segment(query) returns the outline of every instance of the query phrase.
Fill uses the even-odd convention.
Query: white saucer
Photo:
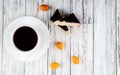
[[[18,18],[10,23],[6,28],[4,32],[4,37],[3,39],[4,45],[9,55],[14,58],[21,61],[30,61],[39,59],[41,57],[46,53],[49,46],[49,32],[47,28],[43,22],[36,18],[28,16],[24,16],[26,17],[22,17]],[[22,51],[16,47],[13,41],[13,36],[16,30],[23,26],[27,26],[30,27],[37,33],[38,41],[36,45],[32,50],[28,51]]]

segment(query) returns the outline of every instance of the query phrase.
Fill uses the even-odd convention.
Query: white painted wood
[[[55,57],[57,58],[55,60],[59,62],[61,66],[60,66],[59,70],[60,69],[57,74],[57,70],[56,73],[56,75],[70,75],[71,73],[70,74],[71,69],[70,56],[70,35],[66,33],[60,28],[57,26],[55,26],[55,32],[54,30],[55,34],[54,33],[55,37],[55,40],[56,42],[59,41],[63,42],[64,46],[63,50],[61,51],[60,51],[55,48],[56,52],[55,51],[56,55]],[[70,14],[71,9],[70,8],[70,2],[71,4],[70,0],[62,0],[59,2],[59,6],[57,2],[56,4],[57,7],[55,8],[59,8],[62,15]]]
[[[61,53],[61,56],[60,55],[61,58],[61,74],[59,75],[71,75],[71,64],[70,59],[71,61],[70,57],[71,59],[70,55],[72,54],[70,54],[71,50],[70,43],[71,43],[70,38],[71,36],[63,31],[62,29],[56,26],[55,33],[56,31],[56,40],[58,41],[62,41],[64,43],[64,47]],[[62,15],[70,14],[71,12],[71,0],[62,0],[61,7],[62,8],[58,8],[61,10]],[[60,54],[60,53],[58,54],[59,56]],[[69,28],[70,30],[70,27]]]
[[[78,64],[74,64],[71,59],[71,75],[93,75],[93,0],[74,0],[72,3],[73,7],[72,5],[72,9],[73,11],[71,12],[75,13],[76,17],[80,20],[81,24],[80,27],[75,28],[71,28],[72,35],[71,36],[71,58],[74,55],[79,57],[80,63]]]
[[[3,25],[2,27],[3,23],[3,14],[2,16],[3,12],[3,2],[4,1],[0,0],[0,75],[2,74],[2,54],[3,56],[2,51],[3,51],[2,48],[2,38],[3,40],[2,36],[3,32],[2,29]]]
[[[117,30],[117,75],[120,75],[120,0],[116,0],[116,20],[117,24],[116,22],[117,26],[116,28]]]
[[[3,24],[4,28],[3,30],[5,31],[5,29],[10,22],[18,17],[26,15],[25,14],[25,0],[3,0],[4,2],[4,11],[3,9],[4,12],[4,16],[3,14],[4,18],[4,26]],[[15,60],[9,56],[5,49],[5,47],[3,47],[3,59],[2,57],[3,61],[2,59],[3,65],[2,63],[3,70],[2,71],[2,75],[24,75],[25,74],[24,71],[25,71],[24,68],[24,62],[20,62]]]
[[[116,75],[116,33],[115,28],[116,30],[115,23],[115,0],[94,0],[94,75]]]
[[[49,59],[48,64],[49,62],[48,68],[49,68],[48,71],[48,75],[70,75],[70,36],[67,34],[60,28],[51,23],[49,25],[50,28],[51,40],[49,52],[48,58],[49,56],[48,61]],[[50,17],[52,16],[56,9],[60,9],[60,12],[64,14],[63,15],[66,13],[69,13],[70,11],[70,0],[56,0],[58,1],[54,0],[49,0],[49,5],[50,5],[52,9],[50,11]],[[59,41],[63,42],[65,47],[64,47],[62,51],[58,50],[55,46],[55,42],[56,42]],[[57,70],[53,70],[49,67],[50,65],[53,61],[54,63],[54,61],[58,62],[60,65],[60,66]]]

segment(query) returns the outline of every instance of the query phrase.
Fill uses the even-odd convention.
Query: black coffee
[[[31,50],[36,46],[38,39],[36,32],[31,28],[26,26],[24,26],[16,30],[16,32],[14,34],[13,39],[15,46],[19,49],[23,51],[27,51]]]

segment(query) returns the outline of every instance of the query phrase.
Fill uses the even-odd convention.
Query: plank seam
[[[118,41],[117,43],[118,39],[118,36],[117,38],[118,32],[118,27],[117,29],[118,24],[117,17],[117,0],[115,0],[115,31],[116,43],[116,47],[115,45],[116,49],[116,53],[115,51],[116,55],[116,75],[118,75],[117,69],[118,70],[117,66],[118,58],[117,60],[118,56],[118,52],[117,54],[118,50]]]
[[[1,57],[2,55],[1,59],[2,57],[1,61],[2,60],[1,64],[2,68],[1,75],[3,75],[3,40],[4,28],[4,0],[2,0],[2,38],[1,36],[2,40],[2,47],[1,45],[2,49],[1,47],[2,51],[1,49],[2,52]]]
[[[71,71],[72,65],[72,58],[71,60],[72,56],[71,58],[72,54],[72,50],[71,52],[72,48],[72,37],[70,35],[70,75],[72,75],[72,69]],[[70,13],[72,13],[73,9],[73,0],[70,0]],[[71,33],[71,29],[70,27],[70,31]]]
[[[94,6],[94,0],[93,1],[93,75],[94,75],[94,36],[95,38],[94,33],[95,35],[94,30],[94,8],[95,4]]]

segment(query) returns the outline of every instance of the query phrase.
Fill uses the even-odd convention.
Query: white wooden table
[[[120,0],[0,0],[0,75],[120,75],[120,25]],[[15,60],[8,55],[3,45],[3,41],[4,37],[3,36],[4,30],[9,23],[15,19],[22,16],[33,16],[38,18],[44,22],[48,27],[50,32],[51,38],[50,46],[48,52],[40,59],[36,61],[30,62],[22,62]],[[72,32],[71,36],[67,35],[59,28],[50,23],[50,18],[53,14],[54,12],[57,8],[61,9],[64,13],[74,13],[77,17],[81,23],[81,26],[77,28],[70,28],[71,34]],[[61,51],[57,50],[54,45],[55,41],[60,41],[64,42],[65,46],[65,48]],[[62,66],[58,69],[53,71],[49,66],[52,61],[58,61],[61,65]],[[39,6],[43,3],[48,4],[51,8],[49,11],[45,12],[39,11]],[[72,55],[77,55],[81,61],[81,63],[75,66],[71,60],[71,56],[74,56]]]

